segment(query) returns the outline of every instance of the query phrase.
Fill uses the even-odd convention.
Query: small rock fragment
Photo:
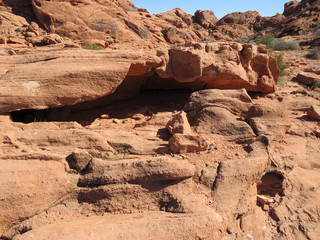
[[[86,150],[82,149],[77,149],[72,152],[73,161],[70,162],[71,167],[77,170],[81,170],[80,171],[85,169],[89,163],[93,158],[92,157]]]
[[[112,122],[116,124],[120,124],[122,122],[118,119],[113,119],[113,121]]]
[[[269,211],[270,209],[269,205],[265,205],[267,204],[263,205],[262,210],[265,211]]]
[[[100,119],[109,119],[111,117],[107,114],[104,114],[100,116]]]
[[[130,117],[135,120],[140,120],[145,118],[146,117],[142,114],[136,114]]]

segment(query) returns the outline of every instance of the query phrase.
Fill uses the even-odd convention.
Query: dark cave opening
[[[278,221],[273,211],[274,207],[278,205],[279,202],[281,202],[281,198],[285,196],[284,191],[285,190],[283,184],[285,178],[284,177],[281,173],[273,171],[274,172],[268,172],[264,175],[262,177],[260,182],[258,182],[257,187],[257,206],[261,207],[263,211],[265,211],[269,212],[270,217],[276,221]]]
[[[98,118],[103,115],[107,115],[111,118],[123,119],[136,112],[143,113],[150,115],[163,111],[178,111],[182,110],[192,92],[206,88],[202,81],[186,82],[179,82],[172,78],[162,78],[158,75],[154,73],[149,73],[145,75],[127,76],[117,88],[114,92],[109,95],[90,101],[82,102],[74,105],[37,110],[32,109],[28,109],[10,112],[11,118],[14,122],[30,123],[33,122],[65,122],[74,121],[79,123],[84,126],[89,125]]]
[[[264,195],[272,197],[275,197],[278,193],[281,197],[282,196],[284,195],[284,191],[283,184],[284,178],[282,174],[275,172],[268,172],[262,177],[260,182],[257,185],[257,191],[259,195]]]
[[[106,115],[110,118],[125,119],[137,113],[141,113],[150,116],[159,112],[168,112],[181,111],[192,93],[207,88],[206,84],[200,80],[196,80],[192,82],[179,82],[172,78],[161,78],[157,73],[149,73],[144,75],[131,76],[127,76],[117,88],[114,92],[109,95],[90,101],[82,102],[74,105],[37,110],[35,109],[27,109],[10,112],[12,121],[25,123],[40,122],[69,122],[74,121],[79,123],[84,126],[89,125],[102,115]],[[255,94],[249,92],[250,95]]]
[[[29,109],[10,112],[11,119],[15,122],[27,123],[38,122],[65,122],[74,121],[84,125],[89,125],[98,118],[105,114],[107,114],[110,118],[125,119],[136,113],[141,113],[147,115],[157,114],[157,112],[174,111],[181,111],[189,98],[189,97],[194,90],[188,89],[177,89],[173,90],[143,90],[137,95],[127,99],[115,101],[110,103],[110,96],[108,96],[92,101],[80,103],[75,105],[56,108],[52,108],[39,110]]]

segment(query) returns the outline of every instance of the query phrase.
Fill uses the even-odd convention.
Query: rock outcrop
[[[24,1],[0,0],[0,239],[12,240],[37,239],[171,239],[192,240],[241,239],[318,240],[320,233],[319,211],[320,207],[320,152],[319,105],[320,95],[318,89],[319,61],[305,58],[307,51],[305,47],[298,51],[281,51],[287,67],[285,84],[275,87],[279,74],[276,61],[262,45],[242,44],[230,41],[243,38],[248,42],[259,34],[271,33],[280,36],[316,32],[319,20],[319,0],[294,1],[286,4],[284,14],[264,18],[254,11],[229,14],[218,21],[213,12],[199,10],[193,16],[178,8],[161,14],[151,14],[145,9],[135,7],[129,0],[50,0],[28,0]],[[293,37],[310,47],[317,46],[317,39],[309,36]],[[231,42],[215,42],[218,38]],[[290,80],[296,78],[305,85]]]
[[[180,9],[173,10],[159,15],[150,14],[146,9],[141,9],[136,7],[129,1],[113,1],[109,0],[103,1],[52,1],[34,0],[23,3],[12,1],[6,1],[7,9],[4,5],[0,17],[2,20],[0,34],[9,37],[15,36],[26,41],[23,43],[30,43],[36,46],[46,44],[55,44],[51,41],[45,41],[46,33],[59,35],[63,41],[72,40],[86,46],[89,41],[99,41],[103,47],[135,46],[142,48],[153,48],[160,45],[184,43],[191,40],[199,40],[208,34],[207,31],[193,20],[192,16],[187,14]],[[18,13],[18,16],[12,13]]]
[[[245,90],[239,90],[204,90],[193,93],[184,108],[187,113],[191,125],[197,133],[206,134],[211,133],[225,136],[229,138],[249,138],[255,136],[250,126],[245,121],[241,120],[241,116],[247,112],[252,104],[252,100],[247,94]]]
[[[13,39],[11,43],[23,46],[31,45],[35,46],[53,44],[58,41],[48,41],[48,34],[56,34],[60,37],[58,42],[68,42],[73,41],[82,45],[90,45],[94,43],[103,47],[112,48],[126,47],[153,48],[169,44],[177,45],[192,41],[239,40],[254,36],[262,32],[269,32],[281,36],[296,35],[316,29],[319,18],[319,1],[294,1],[286,3],[283,14],[278,14],[272,17],[263,17],[256,11],[239,12],[231,13],[218,20],[212,11],[197,10],[193,16],[178,8],[164,13],[153,15],[145,9],[135,7],[130,1],[113,1],[109,0],[101,1],[59,1],[32,0],[23,2],[11,1],[3,2],[0,16],[1,24],[0,36]],[[88,14],[95,10],[96,14]]]
[[[147,84],[152,88],[175,88],[179,83],[181,88],[188,88],[193,84],[195,89],[210,88],[232,89],[239,88],[244,88],[250,91],[262,92],[266,93],[275,91],[275,82],[279,75],[275,59],[269,55],[263,46],[247,45],[236,43],[212,43],[210,44],[195,44],[189,47],[157,51],[134,51],[126,50],[110,51],[66,50],[47,52],[31,52],[26,55],[0,56],[0,62],[3,68],[1,80],[0,112],[8,112],[25,109],[45,109],[73,105],[83,102],[90,101],[110,95],[114,99],[118,100],[134,96]],[[129,84],[131,92],[124,90]],[[164,82],[165,86],[159,87]]]
[[[292,1],[285,4],[284,14],[286,18],[283,24],[284,27],[281,27],[280,30],[281,31],[280,36],[295,35],[306,33],[312,29],[317,27],[317,24],[320,20],[320,1],[317,0],[313,1]]]

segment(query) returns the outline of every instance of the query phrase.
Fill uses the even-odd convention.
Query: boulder
[[[172,152],[177,153],[199,152],[208,150],[209,145],[206,139],[200,135],[196,134],[175,134],[170,138],[169,143],[169,147]]]
[[[246,12],[235,12],[227,15],[220,19],[217,23],[218,26],[221,25],[243,24],[253,24],[260,15],[257,11],[248,11]]]
[[[313,105],[308,109],[307,114],[308,117],[316,120],[320,120],[320,107],[315,105]]]
[[[250,138],[255,136],[255,135],[251,127],[244,120],[240,120],[237,116],[233,114],[229,111],[224,108],[216,107],[206,107],[197,113],[197,115],[191,117],[195,118],[192,125],[193,129],[198,133],[203,133],[201,134],[209,133],[216,134],[228,137],[235,138]]]
[[[250,126],[243,120],[240,117],[246,113],[252,105],[252,100],[244,89],[234,90],[219,90],[213,89],[211,90],[203,90],[193,93],[190,97],[184,108],[187,113],[190,124],[195,131],[202,134],[211,133],[236,138],[245,138],[255,136]]]
[[[264,104],[254,104],[248,111],[246,115],[246,119],[250,124],[256,134],[261,135],[277,135],[284,134],[291,128],[291,123],[288,118],[288,113],[287,106],[283,104],[277,103],[266,103]]]
[[[178,133],[181,134],[190,134],[191,132],[191,128],[187,118],[187,116],[185,112],[181,111],[180,113],[174,115],[170,121],[166,124],[166,127],[171,134],[173,135]]]
[[[77,149],[72,152],[72,159],[69,163],[72,167],[73,168],[80,171],[84,170],[93,158],[92,157],[86,150],[82,149]]]
[[[258,46],[249,44],[245,45],[235,43],[215,42],[206,44],[202,50],[198,50],[198,44],[194,44],[189,47],[169,50],[169,56],[165,57],[166,64],[156,69],[156,73],[163,78],[173,78],[179,82],[192,82],[196,80],[205,83],[207,88],[234,89],[244,88],[249,91],[255,91],[269,93],[275,91],[275,82],[279,75],[279,71],[275,59],[268,54],[266,50],[262,45]],[[164,57],[162,53],[158,52],[160,57]]]
[[[174,9],[157,15],[157,17],[158,17],[168,22],[174,26],[180,29],[181,29],[190,25],[193,23],[192,16],[188,14],[181,9],[180,8],[176,8]]]
[[[212,28],[218,21],[217,17],[215,15],[212,11],[206,10],[197,10],[194,15],[194,17],[195,21],[201,25],[202,27],[207,28]]]
[[[42,41],[44,44],[48,45],[61,43],[65,40],[57,34],[50,34],[46,36],[45,36]]]
[[[126,51],[122,52],[102,52],[79,49],[64,49],[66,50],[47,52],[35,52],[28,55],[20,55],[8,61],[7,56],[0,56],[0,64],[4,64],[10,62],[17,65],[4,65],[8,71],[1,77],[0,93],[0,112],[6,112],[24,109],[41,109],[59,107],[97,99],[110,94],[114,92],[130,72],[138,72],[142,75],[149,70],[152,65],[157,65],[159,60],[157,57],[153,57],[147,53]],[[137,61],[140,65],[133,66]],[[130,94],[136,93],[132,90]]]
[[[213,35],[214,35],[216,39],[221,40],[231,41],[237,39],[242,39],[247,38],[255,34],[254,27],[257,21],[261,17],[258,12],[254,11],[248,11],[246,12],[236,12],[228,14],[219,20],[214,27]]]
[[[219,107],[224,108],[231,112],[235,114],[240,115],[247,112],[252,105],[252,100],[245,89],[229,90],[208,89],[206,90],[202,90],[192,93],[184,107],[184,111],[188,113],[189,118],[193,113],[201,110],[206,107]]]
[[[320,75],[317,74],[312,72],[301,72],[296,76],[298,77],[296,77],[299,82],[304,84],[307,85],[311,85],[315,83],[315,82],[320,80]]]
[[[246,119],[257,118],[284,118],[289,115],[287,110],[283,104],[277,103],[269,103],[267,104],[255,104],[249,108],[247,113],[246,115]]]

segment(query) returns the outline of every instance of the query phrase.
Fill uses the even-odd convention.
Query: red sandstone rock
[[[178,161],[166,159],[155,159],[153,158],[149,160],[135,160],[113,161],[105,161],[96,159],[91,162],[85,175],[79,181],[80,186],[103,185],[121,183],[129,182],[130,183],[138,183],[158,181],[166,181],[184,179],[192,177],[195,171],[194,166],[186,161]]]
[[[311,118],[316,120],[320,120],[320,107],[318,106],[312,105],[314,106],[311,106],[309,110],[307,112],[307,116]]]
[[[208,150],[209,145],[208,144],[207,140],[203,137],[199,135],[195,134],[175,134],[170,138],[169,143],[169,147],[172,152],[177,153],[199,152]]]
[[[306,85],[311,85],[315,83],[315,82],[320,80],[320,75],[310,72],[300,72],[297,76],[298,81]]]
[[[151,76],[169,79],[165,88],[179,84],[187,87],[189,83],[195,84],[195,88],[219,88],[224,89],[237,88],[244,88],[250,91],[265,92],[273,92],[275,88],[275,81],[279,75],[275,60],[268,54],[262,46],[246,45],[235,43],[213,43],[205,45],[203,50],[196,50],[194,46],[178,49],[172,49],[157,54],[153,51],[134,51],[126,50],[110,51],[71,50],[53,51],[49,53],[36,52],[9,58],[5,56],[0,56],[0,62],[6,69],[2,76],[0,89],[2,93],[0,97],[0,112],[7,112],[24,109],[41,109],[71,105],[100,98],[114,93],[120,85],[126,84],[132,91],[126,91],[124,87],[120,88],[116,99],[121,99],[133,96],[138,93],[142,86],[148,82],[147,73]],[[10,66],[10,62],[16,64]],[[141,80],[137,79],[138,75]],[[156,84],[153,88],[157,88]]]
[[[251,105],[251,99],[244,90],[203,90],[192,94],[188,102],[183,109],[188,113],[188,118],[193,129],[197,132],[203,134],[211,133],[236,138],[249,138],[255,135],[254,134],[250,126],[238,117],[245,113],[246,113]]]
[[[80,171],[84,170],[92,159],[93,159],[92,157],[86,150],[82,149],[77,149],[72,152],[72,158],[69,162],[69,163],[71,166],[73,168]]]
[[[0,229],[1,233],[13,225],[19,219],[27,218],[37,213],[46,209],[58,199],[64,196],[76,186],[78,176],[66,172],[63,162],[49,161],[41,161],[38,159],[29,160],[17,160],[13,161],[7,160],[1,160],[2,169],[0,175],[0,187],[1,191],[0,196],[1,200],[0,205],[1,209],[0,220]]]
[[[191,133],[191,129],[185,112],[180,112],[172,117],[172,118],[166,125],[166,127],[172,135],[177,134],[189,134]]]
[[[201,10],[197,10],[194,15],[195,21],[205,28],[212,28],[218,21],[218,20],[214,13],[211,11],[206,10],[206,11]]]
[[[292,64],[287,71],[288,85],[279,87],[277,92],[268,95],[252,94],[252,100],[245,90],[205,90],[193,93],[185,108],[191,124],[202,122],[193,128],[205,129],[205,139],[214,144],[206,152],[164,155],[161,161],[151,155],[168,153],[170,134],[164,129],[174,110],[180,110],[185,101],[176,102],[183,89],[168,100],[170,92],[160,92],[164,97],[156,104],[142,99],[145,106],[137,108],[133,98],[105,112],[105,104],[136,95],[140,89],[163,89],[244,88],[250,91],[273,92],[278,73],[274,59],[270,57],[264,47],[229,43],[205,44],[197,42],[176,49],[138,52],[138,47],[149,48],[162,47],[168,43],[183,45],[187,41],[213,37],[223,39],[246,37],[258,31],[287,34],[300,34],[315,27],[319,19],[319,1],[305,0],[286,5],[284,14],[268,18],[247,14],[233,14],[229,20],[211,32],[211,20],[201,18],[203,26],[194,23],[198,20],[178,9],[156,16],[136,7],[128,0],[70,1],[38,1],[37,12],[42,23],[56,34],[68,35],[74,43],[64,37],[62,45],[52,37],[54,46],[39,47],[36,54],[24,44],[1,45],[0,54],[0,111],[31,110],[11,114],[13,120],[29,119],[29,124],[13,123],[8,115],[0,115],[0,191],[0,231],[3,239],[89,239],[120,238],[146,239],[152,237],[164,239],[221,239],[235,236],[239,239],[318,239],[320,232],[318,217],[320,189],[319,158],[320,152],[319,127],[316,121],[305,121],[305,110],[314,105],[309,111],[309,116],[319,116],[319,94],[289,81],[298,74],[297,62],[312,68],[308,73],[318,74],[316,60],[299,60],[307,51],[283,52],[286,61]],[[13,38],[23,39],[36,45],[42,45],[47,33],[36,25],[31,1],[5,1],[6,5],[0,0],[0,34],[4,39]],[[78,155],[79,162],[90,159],[89,154],[96,157],[88,172],[83,171],[81,176],[70,170],[65,159],[77,148],[86,150],[85,157]],[[133,50],[91,52],[87,50],[71,51],[56,50],[58,46],[79,46],[80,40],[82,44],[95,44],[111,48],[136,46]],[[192,151],[202,145],[200,135],[181,135],[180,149]],[[94,120],[103,114],[115,115],[122,111],[125,117],[148,113],[153,117],[138,123],[131,118]],[[88,126],[72,123],[44,122],[50,119],[61,120],[65,114]],[[260,184],[267,174],[280,177],[282,186],[275,182]],[[99,32],[99,26],[111,27],[107,32]],[[83,101],[82,106],[65,107]],[[37,86],[36,81],[41,85],[39,92],[33,92]],[[274,189],[281,189],[281,197],[278,192],[273,197]],[[48,108],[35,114],[33,109]],[[262,186],[272,191],[261,193]],[[80,188],[77,181],[80,176],[83,182]],[[258,136],[247,134],[253,129]],[[220,137],[226,132],[232,135]],[[126,113],[124,106],[131,108]],[[47,119],[39,116],[52,116]],[[83,70],[86,66],[92,70]]]

